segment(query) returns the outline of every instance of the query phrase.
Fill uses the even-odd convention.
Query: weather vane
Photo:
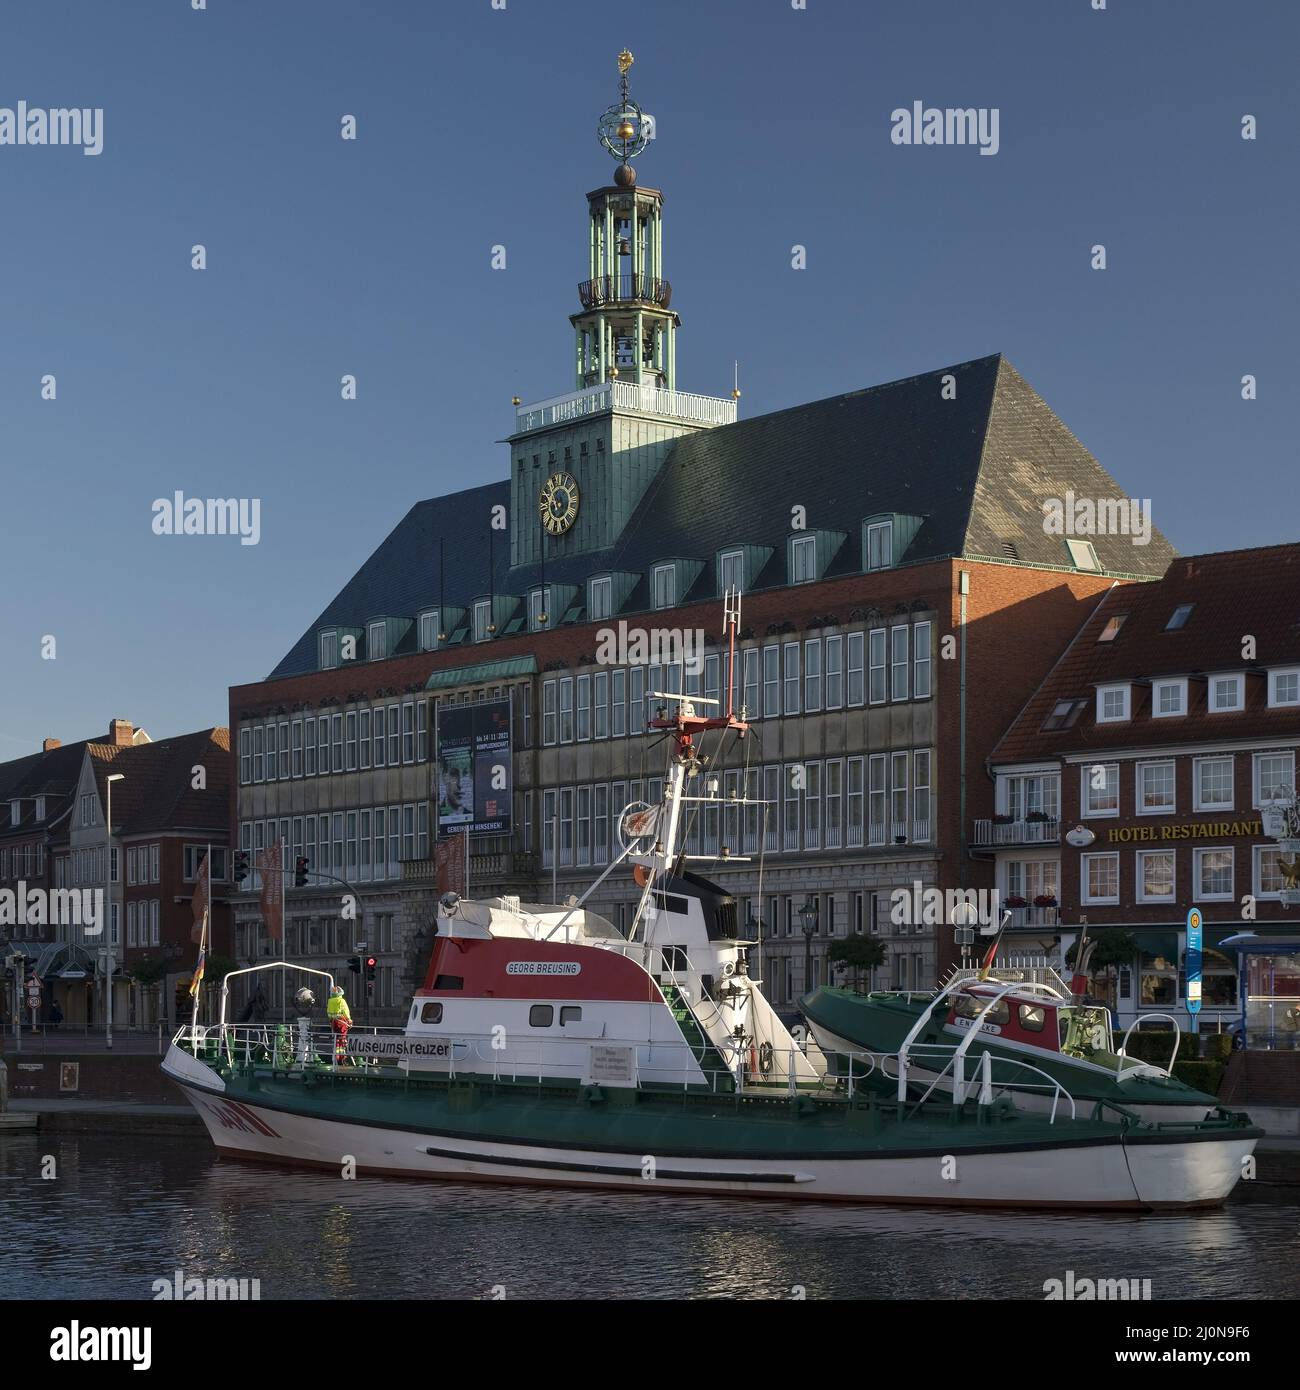
[[[626,49],[620,52],[617,60],[620,76],[620,99],[603,113],[598,128],[600,142],[612,156],[621,162],[615,179],[621,184],[635,184],[635,174],[629,161],[642,153],[648,144],[647,123],[639,106],[629,96],[627,73],[634,61],[632,53]]]

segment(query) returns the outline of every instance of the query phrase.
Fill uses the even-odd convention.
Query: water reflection
[[[588,1297],[787,1298],[800,1286],[809,1298],[1042,1298],[1044,1281],[1074,1269],[1077,1277],[1150,1278],[1155,1298],[1274,1298],[1297,1284],[1300,1258],[1291,1239],[1295,1211],[1260,1201],[1205,1214],[1132,1216],[970,1212],[589,1193],[360,1178],[272,1170],[221,1160],[195,1140],[50,1136],[7,1140],[0,1150],[0,1227],[8,1250],[0,1269],[0,1297],[150,1297],[152,1281],[182,1270],[186,1277],[258,1278],[264,1298],[486,1297],[500,1284],[508,1297]],[[57,1157],[59,1179],[40,1181],[43,1153]]]

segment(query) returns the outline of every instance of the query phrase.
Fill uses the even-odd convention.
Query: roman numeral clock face
[[[543,485],[539,497],[539,509],[542,525],[549,534],[558,536],[568,531],[574,523],[578,514],[580,502],[580,493],[575,479],[568,472],[560,472],[550,476]]]

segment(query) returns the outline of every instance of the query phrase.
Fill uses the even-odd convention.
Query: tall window
[[[816,536],[800,536],[792,538],[790,546],[791,583],[796,584],[811,582],[816,579]]]
[[[384,659],[387,655],[387,624],[381,620],[369,622],[367,633],[367,655],[370,660],[377,660]]]
[[[543,746],[553,746],[557,741],[557,680],[551,679],[543,682]]]
[[[783,708],[785,714],[798,714],[800,710],[801,679],[800,672],[800,644],[796,642],[784,644],[784,703]]]
[[[338,634],[334,631],[319,633],[319,666],[322,670],[335,668],[338,664]]]
[[[572,743],[574,738],[573,697],[573,677],[562,677],[560,681],[560,700],[559,739],[561,743]]]
[[[589,741],[591,737],[591,675],[581,675],[576,678],[577,707],[576,736],[579,741]]]
[[[1233,775],[1234,760],[1231,755],[1196,759],[1194,763],[1194,811],[1231,810],[1234,804]]]
[[[890,567],[893,563],[893,519],[868,524],[866,528],[866,569],[872,570]]]
[[[474,602],[473,611],[473,641],[478,642],[486,641],[491,635],[489,628],[491,624],[491,600],[479,600]]]
[[[653,603],[656,610],[674,606],[677,602],[676,587],[676,570],[673,564],[656,565],[653,570]]]
[[[839,634],[825,637],[825,709],[839,709],[843,703],[843,638]]]
[[[721,554],[718,558],[718,593],[723,594],[732,589],[743,591],[743,550],[733,550]]]
[[[422,612],[419,617],[419,643],[421,651],[432,651],[437,649],[440,618],[438,610]]]
[[[1103,764],[1083,764],[1080,769],[1082,792],[1082,815],[1087,816],[1113,816],[1119,813],[1119,767],[1117,763]]]
[[[612,613],[612,576],[600,576],[590,580],[588,587],[588,607],[590,620],[595,621],[609,618]]]
[[[907,699],[909,694],[909,666],[908,661],[909,639],[909,630],[906,624],[892,627],[891,634],[891,699],[895,701]]]
[[[611,672],[610,721],[611,737],[624,737],[627,731],[626,696],[626,670],[616,669]]]
[[[555,616],[551,611],[552,595],[550,585],[534,589],[529,592],[529,631],[538,631],[555,623]]]
[[[865,842],[865,761],[863,757],[851,757],[846,762],[846,846],[850,848],[862,847]]]
[[[780,712],[780,647],[773,644],[763,647],[763,717],[777,717]]]
[[[931,692],[931,660],[932,624],[928,621],[915,623],[913,630],[913,697],[917,699],[929,699]]]
[[[847,634],[847,706],[854,707],[863,705],[865,696],[864,683],[864,651],[865,633],[858,631]]]
[[[1137,809],[1139,814],[1167,814],[1175,811],[1175,766],[1172,760],[1138,764],[1138,804]]]
[[[605,739],[609,734],[608,712],[608,696],[609,674],[606,670],[594,674],[592,678],[593,694],[593,734],[596,739]]]
[[[810,639],[804,643],[804,708],[806,712],[816,712],[822,708],[822,645],[820,639]]]
[[[1117,904],[1119,897],[1119,853],[1097,853],[1081,855],[1081,900],[1089,904]]]

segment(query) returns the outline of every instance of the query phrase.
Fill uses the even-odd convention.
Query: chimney
[[[43,742],[42,751],[47,752],[52,751],[61,747],[61,741],[56,738],[46,738]]]
[[[108,735],[108,742],[117,747],[132,747],[134,732],[134,727],[130,721],[119,719],[110,720]]]

